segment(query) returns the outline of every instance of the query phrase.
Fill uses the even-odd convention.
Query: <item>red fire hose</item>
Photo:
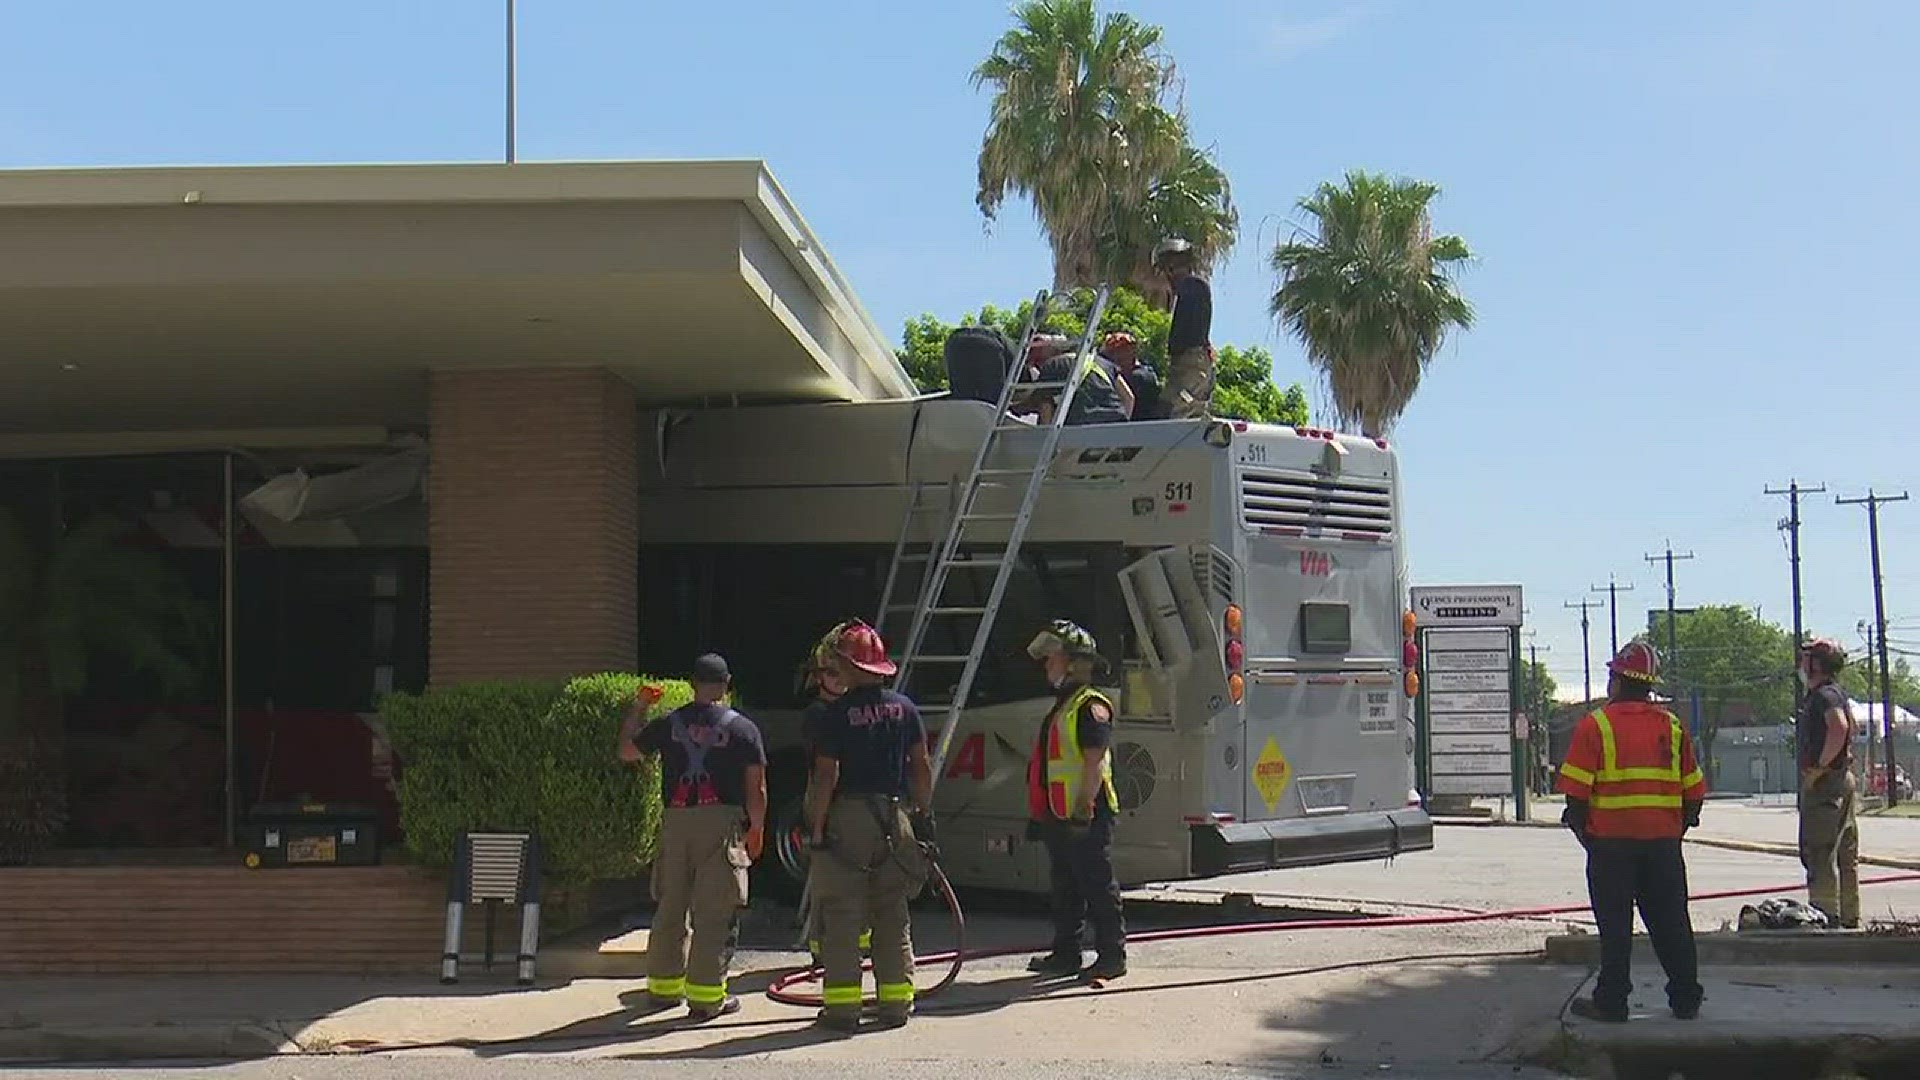
[[[1590,910],[1587,904],[1577,904],[1448,914],[1365,918],[1350,917],[1289,922],[1266,922],[1166,929],[1129,935],[1129,944],[1271,932],[1449,925],[1583,913]],[[934,997],[955,982],[965,961],[1042,952],[1045,946],[1024,946],[965,951],[965,918],[951,885],[935,865],[932,880],[950,908],[956,930],[956,949],[915,958],[916,965],[949,964],[946,974],[933,986],[917,993],[918,998]],[[820,979],[818,968],[803,968],[777,978],[767,990],[767,997],[784,1004],[818,1008],[822,1003],[819,995],[792,991],[792,987]],[[1688,901],[1718,900],[1794,891],[1805,888],[1803,882],[1767,887],[1691,894]],[[1904,873],[1861,879],[1861,886],[1920,881],[1920,873]]]

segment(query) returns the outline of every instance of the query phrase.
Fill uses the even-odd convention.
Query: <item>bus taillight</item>
[[[1420,681],[1417,671],[1410,669],[1405,672],[1404,679],[1404,690],[1407,698],[1414,698],[1418,696],[1420,685]]]
[[[1420,656],[1416,635],[1417,621],[1415,614],[1410,610],[1403,613],[1402,621],[1403,643],[1404,686],[1406,696],[1411,699],[1417,697],[1420,683],[1417,672]]]
[[[1244,664],[1244,646],[1241,640],[1243,625],[1243,612],[1239,606],[1229,604],[1223,614],[1223,628],[1225,632],[1224,658],[1228,674],[1229,695],[1234,705],[1243,702],[1245,691],[1245,680],[1241,670]]]

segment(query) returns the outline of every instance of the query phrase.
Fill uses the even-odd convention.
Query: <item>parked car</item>
[[[1896,764],[1895,769],[1895,796],[1898,801],[1906,801],[1914,798],[1914,786],[1911,776],[1905,768]],[[1866,786],[1868,795],[1882,797],[1887,793],[1886,772],[1884,768],[1876,768],[1869,773]]]

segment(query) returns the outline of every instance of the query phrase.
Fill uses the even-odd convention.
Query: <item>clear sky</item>
[[[1784,624],[1790,617],[1780,501],[1760,492],[1795,477],[1849,494],[1918,485],[1920,145],[1915,124],[1920,6],[1905,2],[1315,3],[1274,0],[1132,0],[1121,7],[1164,27],[1198,139],[1216,145],[1243,212],[1243,241],[1217,277],[1216,341],[1270,345],[1280,379],[1312,382],[1298,350],[1268,320],[1266,251],[1293,227],[1295,199],[1353,166],[1416,176],[1442,185],[1436,226],[1467,237],[1479,259],[1463,278],[1480,324],[1447,346],[1398,432],[1418,583],[1522,581],[1548,664],[1564,684],[1581,673],[1577,613],[1561,608],[1615,572],[1638,587],[1623,597],[1622,625],[1639,625],[1664,595],[1644,556],[1670,541],[1698,558],[1678,565],[1679,603],[1740,602]],[[1049,278],[1044,250],[1023,207],[986,232],[973,205],[974,159],[987,105],[967,77],[1006,23],[1006,5],[991,0],[653,3],[636,0],[520,0],[520,157],[524,160],[730,156],[767,159],[882,325],[1027,296]],[[502,0],[333,0],[311,3],[75,1],[10,5],[0,48],[0,166],[494,160],[502,153]],[[1833,506],[1830,494],[1809,500],[1804,537],[1809,625],[1852,642],[1872,608],[1863,510]],[[1883,514],[1889,611],[1920,650],[1920,503]],[[1607,635],[1596,611],[1596,667]]]

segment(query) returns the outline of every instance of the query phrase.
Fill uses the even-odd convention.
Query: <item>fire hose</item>
[[[1290,931],[1437,926],[1536,918],[1589,912],[1587,903],[1430,915],[1328,918],[1286,922],[1262,922],[1164,929],[1129,935],[1128,944],[1187,940],[1207,937]],[[953,985],[967,961],[1044,952],[1045,946],[1002,947],[967,952],[964,914],[951,884],[935,862],[928,879],[946,902],[955,927],[955,948],[915,959],[915,966],[948,964],[946,972],[936,984],[915,994],[919,998],[933,997]],[[821,979],[821,970],[809,966],[783,975],[768,986],[767,996],[778,1003],[804,1007],[820,1007],[822,1002],[818,994],[798,992],[791,988]],[[1689,894],[1689,902],[1739,898],[1804,889],[1804,881],[1775,886]],[[1859,885],[1866,886],[1920,881],[1920,873],[1902,873],[1861,879]],[[871,961],[863,963],[863,971],[871,968]]]

